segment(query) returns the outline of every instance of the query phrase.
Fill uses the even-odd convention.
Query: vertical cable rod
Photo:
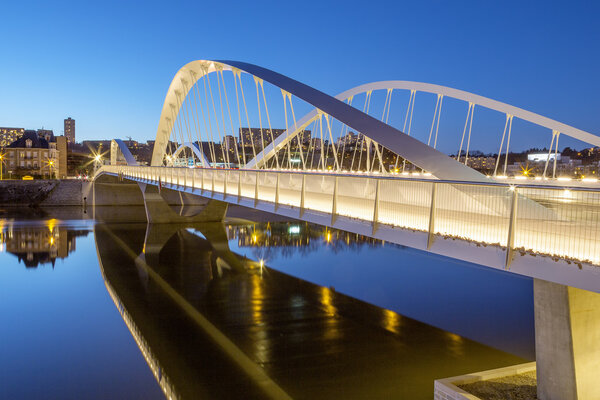
[[[468,156],[469,152],[471,135],[473,118],[475,108],[475,104],[474,103],[472,107],[471,114],[469,124],[468,136],[467,143],[465,159],[464,165],[467,165]]]
[[[511,135],[512,125],[513,116],[511,115],[509,119],[509,123],[507,141],[506,152],[504,168],[504,175],[506,175],[506,173],[508,162],[509,147]]]
[[[264,91],[264,85],[262,80],[260,81],[261,85],[261,89],[263,97],[264,104],[266,112],[269,129],[271,137],[271,142],[273,146],[275,155],[275,160],[278,170],[279,168],[279,163],[276,152],[275,151],[275,139],[274,137],[269,114],[267,103]]]

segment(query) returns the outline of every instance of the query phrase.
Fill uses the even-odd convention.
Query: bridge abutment
[[[538,399],[549,400],[600,399],[598,375],[600,368],[600,294],[539,279],[534,279],[535,326],[537,375],[537,389]]]

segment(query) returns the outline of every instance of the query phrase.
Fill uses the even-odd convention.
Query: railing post
[[[241,187],[242,171],[240,170],[238,170],[238,198],[237,200],[238,204],[240,203],[242,194],[242,185]]]
[[[335,178],[333,194],[332,208],[331,225],[335,224],[335,220],[337,212],[338,189],[338,176],[335,177]]]
[[[280,173],[278,172],[276,172],[276,179],[275,198],[275,202],[274,209],[277,210],[279,202],[280,192]]]
[[[510,217],[508,233],[506,254],[505,267],[507,269],[509,268],[513,258],[516,223],[518,199],[518,191],[517,187],[514,187],[512,199]]]
[[[195,178],[196,170],[195,165],[194,168],[190,171],[192,171],[192,192],[194,191],[195,187]]]
[[[201,194],[205,193],[204,192],[205,180],[205,168],[203,167],[201,171]]]
[[[225,170],[224,174],[223,193],[223,199],[225,199],[227,195],[227,182],[229,174],[229,170]]]
[[[303,174],[302,177],[301,197],[300,198],[300,215],[298,216],[302,217],[304,213],[305,209],[305,205],[306,185],[306,174]]]
[[[376,179],[376,187],[374,203],[373,215],[372,228],[372,234],[375,234],[378,227],[379,213],[379,208],[380,188],[380,184],[381,180],[380,179]]]
[[[437,183],[433,181],[432,185],[431,198],[430,208],[429,221],[428,235],[427,244],[427,249],[430,249],[433,243],[434,238],[435,222],[436,199],[437,195]]]
[[[214,167],[211,172],[212,174],[212,182],[211,193],[212,191],[211,197],[214,197],[215,190],[216,172],[215,174],[216,170]]]
[[[187,181],[188,169],[186,166],[184,169],[184,191],[185,189],[186,187],[187,189]]]
[[[256,207],[259,197],[259,172],[257,171],[255,171],[256,178],[255,181],[255,197],[254,206]]]

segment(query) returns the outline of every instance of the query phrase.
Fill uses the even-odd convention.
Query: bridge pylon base
[[[139,183],[140,189],[142,191],[146,213],[148,223],[154,224],[161,223],[180,223],[203,222],[219,222],[223,221],[228,207],[227,203],[215,200],[210,200],[204,205],[202,205],[201,211],[195,215],[182,215],[174,212],[162,196],[158,187],[153,185],[143,183]],[[189,202],[189,196],[186,196],[186,200]],[[185,204],[180,208],[183,210]]]
[[[600,294],[538,279],[534,279],[534,286],[536,360],[537,368],[537,396],[543,400],[577,400],[600,399],[600,390],[598,390],[598,371],[600,371]]]

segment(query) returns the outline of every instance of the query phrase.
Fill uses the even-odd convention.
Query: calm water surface
[[[223,224],[149,226],[142,224],[96,222],[79,213],[63,211],[33,216],[4,213],[0,218],[0,398],[146,398],[265,398],[287,396],[294,398],[432,398],[433,379],[520,363],[534,358],[532,280],[476,266],[343,232],[255,213],[250,219],[230,218]]]

